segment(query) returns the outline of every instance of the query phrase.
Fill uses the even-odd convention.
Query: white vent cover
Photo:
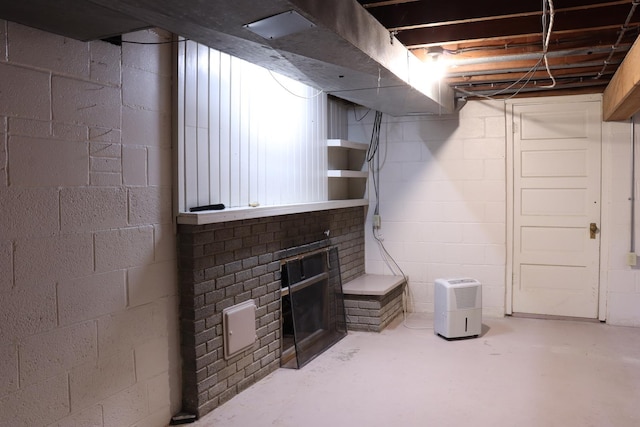
[[[256,306],[253,300],[249,300],[223,310],[224,359],[229,359],[238,353],[252,346],[256,339],[255,314],[256,310]]]
[[[276,39],[308,29],[316,26],[293,9],[249,24],[244,25],[244,27],[266,39]]]

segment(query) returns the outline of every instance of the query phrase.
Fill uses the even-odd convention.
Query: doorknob
[[[591,239],[595,239],[596,238],[596,234],[599,230],[596,224],[597,223],[591,222],[590,225],[589,229],[590,231],[590,237]]]

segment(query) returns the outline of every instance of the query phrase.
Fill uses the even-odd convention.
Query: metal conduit
[[[538,60],[542,59],[543,55],[542,53],[528,53],[526,54],[505,55],[503,56],[489,57],[471,58],[451,61],[449,65],[453,67],[458,66],[474,65],[486,63],[492,63],[529,60]],[[569,56],[586,55],[602,53],[606,53],[610,51],[611,47],[607,46],[601,46],[592,48],[562,50],[549,52],[547,53],[547,57],[551,58]],[[629,50],[632,44],[625,44],[621,49]]]
[[[496,89],[487,90],[483,89],[478,90],[474,90],[474,85],[467,85],[461,84],[454,87],[455,90],[462,93],[466,96],[491,96],[495,94]],[[533,85],[535,86],[530,87],[503,89],[499,95],[509,95],[515,93],[513,92],[523,93],[540,91],[541,86]],[[575,88],[590,87],[608,84],[604,81],[597,83],[592,83],[588,84],[584,78],[581,82],[569,83],[563,83],[562,88],[570,89]]]
[[[629,28],[629,24],[637,7],[640,3],[640,0],[633,0],[632,3],[631,8],[623,25],[621,28],[621,31],[617,40],[613,46],[611,46],[611,50],[607,59],[604,60],[604,63],[602,68],[595,78],[595,79],[599,79],[603,75],[606,68],[610,63],[611,59],[618,48],[624,35]]]
[[[454,73],[447,73],[447,78],[471,77],[478,76],[487,75],[517,73],[530,71],[532,67],[523,67],[519,68],[512,68],[494,69],[478,71],[474,71]],[[593,61],[576,64],[556,64],[549,67],[553,70],[558,70],[576,68],[584,68],[595,67],[601,64],[601,61]],[[621,60],[610,61],[610,64],[621,64]]]

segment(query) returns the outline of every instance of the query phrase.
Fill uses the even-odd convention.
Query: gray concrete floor
[[[447,341],[434,335],[432,329],[408,329],[399,320],[380,333],[353,332],[300,370],[280,369],[224,404],[192,425],[199,427],[300,426],[439,426],[509,426],[528,427],[555,426],[640,427],[640,328],[613,327],[605,324],[562,320],[545,320],[507,317],[503,319],[484,319],[482,337],[458,341]],[[413,315],[406,321],[409,326],[427,326],[433,322],[423,316]]]

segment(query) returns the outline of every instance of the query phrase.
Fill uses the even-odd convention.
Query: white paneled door
[[[513,127],[513,279],[512,306],[513,312],[588,318],[598,318],[600,242],[601,102],[569,102],[533,104],[514,104],[509,105]]]

